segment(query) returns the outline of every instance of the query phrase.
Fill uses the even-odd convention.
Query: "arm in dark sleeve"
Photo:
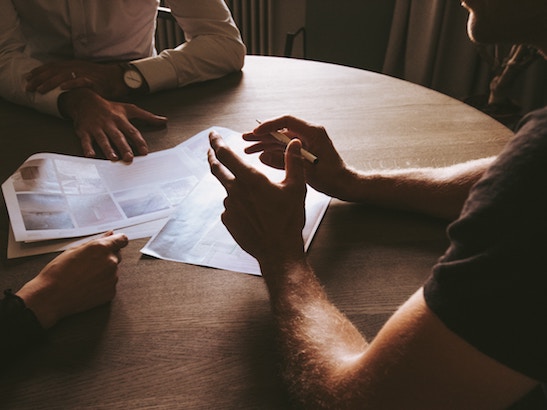
[[[26,307],[24,300],[12,293],[10,289],[4,292],[4,297],[0,302],[0,360],[6,361],[36,344],[45,339],[45,331],[41,326],[32,310]]]
[[[545,257],[547,222],[546,212],[547,206],[547,107],[527,115],[521,123],[517,133],[471,191],[460,217],[448,229],[451,245],[434,269],[424,288],[424,296],[429,307],[449,328],[485,354],[513,369],[542,382],[547,382],[547,334],[545,324],[547,320],[547,261]]]

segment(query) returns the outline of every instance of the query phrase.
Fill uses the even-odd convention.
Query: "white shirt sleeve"
[[[217,78],[242,68],[246,51],[238,29],[224,0],[172,0],[167,3],[185,34],[186,42],[172,50],[166,50],[159,55],[153,57],[153,39],[157,7],[157,3],[149,0],[112,0],[102,3],[73,0],[51,2],[51,0],[0,0],[0,97],[15,103],[32,107],[40,111],[59,116],[57,101],[62,91],[57,89],[45,94],[26,91],[26,75],[33,69],[54,58],[81,59],[98,62],[103,61],[123,61],[132,60],[144,76],[152,92]],[[42,15],[47,12],[56,14],[49,20]]]
[[[240,70],[243,66],[246,49],[243,43],[238,29],[224,0],[171,0],[167,3],[185,35],[186,42],[172,50],[165,50],[157,56],[133,61],[148,83],[151,92],[172,88],[181,87],[192,83],[214,79],[235,71]]]
[[[33,69],[41,65],[41,61],[30,57],[24,53],[25,47],[27,43],[26,39],[22,32],[20,25],[19,18],[11,0],[0,0],[0,42],[0,96],[12,102],[22,105],[33,107],[40,111],[50,114],[60,116],[57,105],[57,100],[62,91],[58,89],[53,90],[45,94],[26,91],[26,75]]]

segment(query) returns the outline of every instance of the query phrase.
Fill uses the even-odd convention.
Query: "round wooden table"
[[[279,375],[280,366],[267,292],[261,277],[143,257],[138,251],[148,239],[133,240],[124,251],[117,296],[111,304],[63,320],[49,332],[48,342],[3,368],[0,382],[1,408],[112,409],[164,408],[169,409],[284,409],[290,402]],[[255,118],[262,120],[288,113],[325,126],[344,159],[353,166],[364,169],[444,165],[497,154],[513,133],[494,120],[454,99],[413,84],[371,72],[336,65],[285,58],[248,56],[242,72],[214,81],[144,97],[137,103],[150,111],[170,117],[167,129],[143,131],[152,151],[170,148],[210,126],[221,126],[244,132],[255,127]],[[393,311],[420,286],[447,245],[445,234],[446,222],[414,214],[374,208],[333,200],[309,250],[310,260],[331,298],[367,336],[372,338]],[[81,147],[69,123],[0,100],[1,137],[0,176],[3,182],[33,152],[54,152],[81,155]],[[51,254],[12,260],[4,258],[9,221],[4,205],[0,217],[0,242],[2,254],[0,281],[2,288],[18,289],[56,255]]]

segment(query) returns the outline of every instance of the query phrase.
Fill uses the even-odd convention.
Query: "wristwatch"
[[[145,92],[148,88],[146,82],[143,76],[138,69],[134,66],[128,63],[122,63],[123,75],[123,80],[126,86],[130,88],[131,92]]]

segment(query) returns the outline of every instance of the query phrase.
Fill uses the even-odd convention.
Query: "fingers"
[[[279,142],[268,132],[269,133],[260,134],[260,136],[259,136],[253,132],[249,132],[251,133],[244,133],[242,134],[242,138],[247,141],[260,141],[270,143],[273,145],[279,145]]]
[[[122,261],[122,256],[121,249],[127,246],[129,241],[126,235],[122,233],[114,234],[111,230],[103,235],[103,237],[96,240],[100,243],[109,254],[108,259],[112,261],[115,265],[119,265]],[[91,246],[93,241],[88,243]]]
[[[144,155],[148,154],[148,149],[146,143],[138,130],[131,126],[126,129],[121,130],[117,129],[113,129],[109,131],[107,142],[109,147],[113,143],[122,160],[128,163],[132,163],[134,156],[133,151],[128,142],[128,138],[138,143],[138,150],[139,154]]]
[[[121,158],[124,162],[131,163],[134,157],[134,154],[131,145],[135,146],[137,152],[141,155],[146,155],[148,152],[148,147],[146,142],[139,131],[130,123],[124,121],[117,127],[113,127],[107,131],[107,138],[96,139],[103,150],[104,153],[110,152],[113,160],[117,160],[117,156],[112,146],[113,145]]]
[[[62,82],[71,80],[72,76],[70,74],[63,76],[58,72],[52,72],[50,73],[48,67],[41,66],[36,68],[26,75],[26,81],[27,79],[26,89],[27,91],[44,93],[54,88]]]
[[[82,88],[86,87],[91,88],[93,87],[93,83],[88,79],[84,77],[78,77],[74,78],[75,75],[73,71],[71,74],[71,79],[67,81],[64,81],[59,84],[58,85],[63,90],[68,90],[76,88]],[[54,85],[56,86],[50,89],[54,89],[57,85]],[[37,90],[40,91],[41,93],[41,90]]]
[[[259,158],[261,162],[273,168],[280,169],[284,169],[284,160],[285,146],[281,145],[277,141],[273,143],[266,143],[260,142],[247,147],[243,150],[247,154],[260,153]]]
[[[85,156],[91,158],[95,157],[96,153],[93,147],[93,142],[96,143],[107,158],[112,161],[117,161],[121,157],[124,162],[131,163],[134,157],[133,152],[126,139],[123,133],[118,130],[112,130],[110,135],[107,135],[101,128],[92,135],[87,132],[77,131],[77,134],[81,141],[81,145]],[[116,153],[116,150],[119,152],[120,156]],[[113,144],[117,148],[115,150],[113,146]],[[141,149],[141,152],[146,150]]]
[[[237,178],[246,176],[253,172],[253,168],[247,164],[228,147],[220,135],[214,131],[209,134],[210,144],[213,150],[214,157],[213,162],[215,157],[223,165]],[[226,172],[215,165],[215,172],[219,172],[224,178]]]
[[[85,156],[89,158],[93,158],[97,155],[93,147],[92,139],[89,134],[81,132],[77,130],[76,131],[77,134],[80,139],[81,145]]]
[[[91,121],[89,112],[83,121],[75,123],[76,127],[76,132],[80,139],[84,153],[88,157],[95,157],[95,151],[93,148],[93,141],[97,144],[108,159],[115,161],[121,158],[125,162],[131,163],[134,158],[134,151],[139,155],[145,155],[149,152],[147,143],[141,133],[131,122],[133,120],[144,122],[155,126],[160,125],[164,126],[168,118],[150,113],[132,104],[111,104],[107,107],[112,107],[115,112],[109,113],[105,113],[102,121]]]
[[[208,151],[207,155],[210,168],[211,172],[219,181],[223,185],[226,190],[229,186],[234,179],[233,175],[221,162],[217,157],[217,151],[222,147],[226,147],[220,135],[219,135],[213,131],[209,134],[209,138],[211,147]]]
[[[141,108],[131,104],[126,106],[127,118],[133,121],[136,121],[152,127],[164,127],[168,121],[167,117],[154,114]],[[136,147],[137,151],[140,155],[146,155],[148,152],[148,147],[146,142],[137,128],[130,123],[124,121],[122,130],[129,140],[132,145]]]
[[[112,161],[117,161],[119,158],[115,151],[110,143],[109,139],[102,129],[94,130],[93,134],[90,132],[83,130],[76,129],[76,133],[80,139],[82,148],[85,156],[91,158],[95,157],[96,153],[93,147],[93,141],[97,144],[103,153],[104,153],[105,157]],[[132,159],[132,151],[131,153],[131,161]],[[128,157],[127,153],[124,154]]]
[[[144,121],[148,125],[156,127],[161,127],[166,125],[168,120],[167,117],[154,114],[136,107],[141,113],[143,115],[139,117],[139,118]]]
[[[111,230],[112,231],[105,232],[101,237],[88,241],[78,247],[83,247],[90,246],[94,244],[100,244],[105,247],[110,251],[115,253],[119,251],[128,245],[129,241],[128,237],[123,233],[115,233]]]
[[[77,78],[71,77],[75,73],[71,73],[68,77],[68,81],[66,75],[62,76],[58,76],[52,77],[47,79],[42,82],[36,81],[27,83],[27,91],[35,91],[44,94],[58,87],[59,87],[63,90],[69,90],[79,88],[93,88],[93,83],[89,79],[82,77]]]
[[[230,182],[234,180],[233,175],[231,175],[221,163],[217,159],[213,149],[211,147],[207,153],[210,170],[211,172],[224,187],[227,190]]]
[[[137,123],[140,124],[153,127],[164,127],[167,123],[168,120],[167,117],[154,114],[139,107],[133,104],[125,104],[125,108],[127,117],[128,118]]]
[[[276,149],[276,143],[272,141],[272,136],[278,141],[277,144],[285,145],[292,139],[297,138],[301,140],[302,144],[306,149],[302,149],[302,155],[313,164],[317,163],[317,157],[306,150],[310,146],[313,152],[321,151],[326,147],[325,143],[330,141],[325,129],[321,126],[316,126],[294,117],[290,116],[285,116],[280,118],[268,121],[261,124],[251,133],[244,134],[243,138],[248,141],[258,141],[258,143],[246,148],[246,152],[249,153],[263,151],[268,154],[260,157],[262,161],[270,166],[269,161],[275,164],[279,164],[279,155],[274,153]]]
[[[41,93],[39,94],[44,94],[54,89],[64,83],[64,79],[57,77],[53,77],[43,81],[38,80],[40,79],[35,79],[32,81],[28,81],[26,89],[27,91],[36,92]]]
[[[244,152],[247,154],[251,154],[264,151],[274,151],[285,152],[285,145],[280,144],[278,141],[270,142],[261,141],[257,143],[244,148]]]
[[[293,139],[287,146],[285,154],[285,164],[286,174],[285,183],[292,184],[301,185],[305,184],[305,174],[303,160],[301,153],[302,146],[301,141],[297,139]]]
[[[61,71],[63,65],[67,65],[69,63],[66,61],[61,62],[57,61],[45,63],[31,70],[28,75],[28,78],[32,80],[35,79],[40,79],[40,78],[44,79],[49,77],[53,74],[55,74]]]
[[[131,104],[126,105],[127,118],[140,124],[155,127],[165,127],[168,121],[167,117],[154,114],[135,105]],[[135,146],[140,155],[146,155],[148,152],[148,147],[146,142],[137,128],[130,123],[124,123],[124,132],[129,139],[133,146]]]
[[[125,234],[121,233],[114,234],[113,232],[109,232],[107,236],[103,236],[102,240],[103,240],[106,245],[111,251],[116,252],[127,246],[129,241],[127,236]]]
[[[55,61],[47,63],[35,68],[28,73],[26,77],[27,83],[27,91],[35,91],[41,93],[45,93],[52,90],[57,87],[61,87],[64,90],[86,87],[93,88],[93,82],[90,76],[95,72],[92,67],[97,65],[92,63],[75,60],[65,60],[61,61]]]
[[[79,249],[82,251],[94,249],[99,250],[99,255],[107,260],[111,261],[115,264],[112,267],[121,263],[122,259],[121,250],[128,245],[129,241],[127,236],[122,233],[113,234],[113,230],[105,233],[102,237],[95,239],[84,244],[79,248],[75,248],[75,250]],[[94,255],[98,255],[96,252]]]
[[[64,90],[68,90],[76,88],[88,87],[92,87],[92,83],[86,76],[79,76],[69,67],[58,67],[54,64],[47,64],[31,71],[26,78],[27,80],[26,91],[37,92],[44,94],[58,87]]]
[[[285,116],[272,120],[264,122],[254,129],[253,133],[257,135],[262,135],[267,134],[271,132],[279,130],[284,129],[290,130],[298,135],[305,135],[317,130],[317,127],[307,122],[292,116]]]

